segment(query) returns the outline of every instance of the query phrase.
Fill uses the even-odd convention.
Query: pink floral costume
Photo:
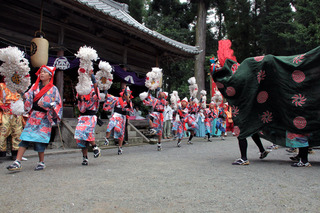
[[[107,132],[111,132],[112,129],[114,129],[114,138],[119,140],[123,140],[124,138],[125,129],[126,117],[127,112],[133,112],[132,103],[131,101],[128,103],[120,97],[116,97],[109,94],[107,94],[106,101],[104,104],[103,109],[106,111],[110,111],[114,108],[114,111],[107,127],[106,133]]]
[[[149,119],[151,119],[153,124],[153,129],[155,129],[157,135],[162,135],[163,127],[163,115],[164,107],[166,103],[166,100],[164,99],[158,99],[151,96],[153,95],[149,94],[148,97],[142,102],[147,106],[152,106],[153,112],[152,111],[149,115]]]
[[[186,117],[185,121],[188,125],[188,130],[191,130],[196,131],[198,129],[198,125],[196,121],[196,112],[197,114],[199,110],[199,106],[198,108],[197,104],[195,104],[191,106],[189,104],[188,111],[188,115]]]
[[[88,144],[87,142],[91,141],[95,141],[95,127],[97,122],[97,118],[96,113],[99,107],[100,94],[98,89],[97,88],[98,94],[94,91],[94,87],[92,84],[92,87],[91,91],[88,95],[80,96],[77,93],[78,104],[78,108],[80,112],[80,116],[78,118],[78,123],[76,127],[75,134],[74,139],[75,137],[78,147],[85,148]]]
[[[212,123],[214,120],[216,116],[215,111],[214,113],[214,109],[206,108],[204,111],[205,121],[204,119],[206,131],[205,134],[211,134],[212,127]]]
[[[34,97],[40,92],[41,83],[40,82],[37,88],[33,88],[34,84],[29,91],[24,94],[24,100],[25,98],[24,106],[26,111],[30,112],[30,116],[26,123],[26,125],[20,137],[20,139],[24,141],[45,143],[49,143],[51,134],[52,125],[56,124],[61,119],[62,115],[62,104],[60,96],[58,89],[54,86],[47,91],[37,102],[33,102]],[[52,104],[51,107],[44,107],[44,103]]]
[[[176,131],[176,136],[180,139],[182,139],[184,134],[184,129],[183,124],[180,119],[180,115],[179,117],[178,111],[174,111],[173,114],[173,125],[172,130],[175,131]]]

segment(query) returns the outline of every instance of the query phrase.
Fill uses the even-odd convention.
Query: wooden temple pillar
[[[64,88],[64,71],[62,70],[56,70],[55,76],[56,84],[55,86],[58,88],[61,98],[62,103],[64,99],[63,97],[64,91],[63,86]],[[62,27],[61,30],[59,34],[59,38],[58,43],[60,45],[60,49],[57,52],[57,57],[65,56],[64,55],[64,51],[62,47],[63,46],[64,34],[64,30]]]

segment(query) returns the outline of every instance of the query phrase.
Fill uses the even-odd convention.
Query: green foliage
[[[194,32],[190,29],[189,25],[195,21],[196,8],[189,4],[182,4],[177,0],[153,0],[149,5],[149,10],[147,15],[144,20],[147,27],[175,40],[188,44],[194,44]],[[170,93],[174,90],[178,91],[180,97],[185,96],[189,97],[189,93],[187,80],[194,75],[194,60],[171,60],[167,57],[166,60],[160,60],[160,66],[163,70],[163,90]]]

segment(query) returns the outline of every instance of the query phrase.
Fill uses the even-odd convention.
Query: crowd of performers
[[[42,66],[36,74],[38,76],[37,80],[25,94],[13,94],[6,87],[4,83],[1,84],[1,94],[6,96],[0,99],[8,101],[1,103],[2,114],[2,130],[5,126],[9,126],[4,134],[1,134],[1,142],[0,147],[2,152],[6,152],[6,137],[11,134],[12,136],[12,155],[17,159],[6,168],[11,171],[22,169],[21,163],[23,155],[30,143],[34,143],[34,150],[38,152],[39,160],[35,170],[42,170],[46,167],[44,161],[44,152],[50,140],[52,125],[56,124],[61,118],[62,112],[62,102],[57,88],[53,85],[54,67]],[[178,139],[176,146],[181,147],[181,141],[188,131],[189,137],[188,144],[192,144],[192,138],[197,134],[198,126],[197,118],[203,116],[206,129],[206,140],[211,142],[210,137],[214,133],[215,129],[221,131],[221,139],[224,139],[224,135],[226,131],[227,112],[228,108],[226,104],[218,105],[212,101],[209,105],[202,105],[192,98],[189,99],[185,98],[173,106],[172,115],[172,128],[169,132],[174,133],[174,138]],[[88,95],[81,95],[77,94],[77,105],[80,113],[74,136],[78,147],[82,149],[83,165],[88,165],[88,149],[90,145],[93,150],[93,155],[95,159],[101,155],[101,151],[95,142],[95,127],[98,121],[96,114],[101,101],[100,92],[95,76],[92,70],[89,73],[91,77],[91,89]],[[118,97],[109,94],[107,90],[103,91],[105,98],[103,105],[103,110],[113,112],[107,127],[105,140],[105,144],[108,145],[112,130],[114,139],[118,141],[118,155],[123,153],[122,147],[124,139],[126,119],[129,113],[133,112],[132,97],[130,88],[126,86],[120,92]],[[168,93],[161,91],[159,87],[154,98],[150,90],[143,100],[143,104],[151,108],[148,118],[150,126],[149,133],[158,136],[157,150],[161,151],[161,140],[163,136],[164,122],[164,114],[165,107],[169,105],[168,97]],[[24,120],[22,115],[18,116],[10,112],[10,101],[17,96],[21,96],[24,100],[24,107],[29,116],[25,124],[23,124]],[[6,119],[9,115],[11,119]]]
[[[11,145],[12,155],[16,160],[6,168],[11,171],[20,170],[24,153],[32,142],[34,149],[38,153],[39,161],[34,170],[43,170],[46,166],[44,162],[44,152],[50,140],[52,127],[62,119],[62,101],[58,89],[53,84],[55,68],[44,65],[36,72],[37,79],[27,92],[19,91],[12,92],[5,83],[0,83],[0,107],[1,111],[0,154],[3,155],[7,150],[7,136],[12,135]],[[198,88],[193,77],[188,80],[189,84],[190,96],[180,99],[176,90],[172,92],[169,105],[168,93],[161,90],[160,80],[162,76],[162,70],[157,67],[147,74],[146,86],[149,90],[139,95],[144,105],[150,107],[150,112],[147,117],[150,126],[149,134],[158,136],[157,150],[162,151],[161,139],[170,137],[171,131],[174,139],[177,139],[177,147],[181,147],[181,140],[188,134],[188,144],[192,144],[193,136],[204,137],[206,141],[211,142],[210,137],[219,135],[222,141],[229,130],[234,134],[231,108],[228,103],[224,103],[220,92],[216,90],[216,94],[207,105],[206,91],[200,91],[200,100],[197,99]],[[118,155],[123,154],[123,145],[128,114],[134,112],[132,101],[132,92],[128,86],[124,85],[117,96],[107,93],[112,83],[111,67],[108,63],[100,61],[99,66],[100,70],[94,76],[92,61],[98,58],[94,50],[83,46],[76,56],[80,58],[79,77],[79,82],[76,87],[77,93],[77,105],[80,113],[74,135],[77,145],[82,151],[82,165],[88,165],[88,147],[92,147],[94,159],[101,156],[101,151],[95,142],[95,126],[104,124],[96,115],[101,102],[103,102],[103,110],[113,112],[107,126],[105,140],[105,145],[108,145],[112,130],[114,139],[118,142]],[[235,161],[233,165],[248,165],[247,152],[247,140],[238,138],[241,157]],[[260,159],[265,158],[269,152],[265,150],[257,133],[251,136],[258,147],[260,152]],[[17,113],[19,110],[12,106],[14,101],[22,100],[22,113]],[[300,149],[299,153],[294,160],[301,159],[306,161],[305,149]],[[172,115],[167,113],[169,108]],[[302,166],[309,166],[305,162]]]

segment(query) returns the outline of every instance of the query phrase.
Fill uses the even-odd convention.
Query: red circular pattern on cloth
[[[227,87],[226,90],[227,95],[230,97],[235,95],[236,93],[235,89],[232,87]]]
[[[231,69],[233,73],[234,74],[237,70],[240,64],[238,63],[234,63],[231,68]]]
[[[300,83],[304,81],[305,79],[305,75],[302,71],[296,70],[292,73],[292,78],[295,82]]]
[[[253,58],[255,59],[253,60],[257,60],[255,61],[259,62],[263,60],[265,56],[258,56]]]
[[[235,136],[239,136],[240,132],[240,128],[238,126],[234,126],[234,132]]]
[[[296,117],[293,121],[294,126],[299,129],[302,129],[306,127],[307,123],[306,119],[303,117],[300,116]]]
[[[262,91],[258,94],[257,98],[257,102],[261,104],[266,102],[268,98],[268,93],[266,91]]]
[[[222,83],[218,82],[216,82],[216,86],[219,88],[224,88],[224,85]]]

